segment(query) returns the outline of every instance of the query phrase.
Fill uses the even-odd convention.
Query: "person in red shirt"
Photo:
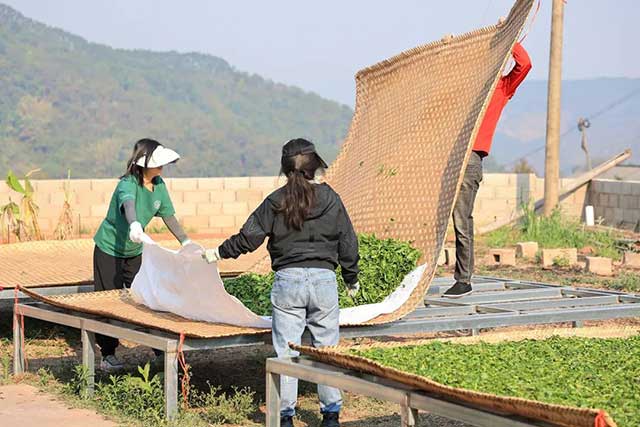
[[[444,293],[444,297],[459,298],[472,292],[471,282],[474,266],[474,234],[473,211],[475,199],[483,175],[482,166],[483,158],[489,155],[492,141],[498,121],[504,107],[513,96],[517,88],[522,82],[531,69],[531,61],[526,51],[520,44],[516,43],[511,53],[516,64],[510,72],[499,80],[487,108],[474,143],[453,212],[454,227],[456,242],[456,261],[454,277],[456,283]]]

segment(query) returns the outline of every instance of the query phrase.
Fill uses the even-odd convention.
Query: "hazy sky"
[[[329,0],[315,2],[287,0],[260,1],[238,0],[219,1],[191,0],[0,0],[31,18],[112,47],[203,52],[222,57],[238,69],[297,86],[351,105],[354,99],[354,75],[357,70],[408,48],[437,39],[448,33],[460,33],[495,22],[502,15],[506,15],[511,5],[509,0]],[[640,39],[640,0],[568,0],[565,9],[565,41],[563,77],[569,79],[609,76],[640,77],[640,57],[637,44]],[[532,79],[545,79],[547,75],[551,0],[543,0],[537,20],[525,43],[533,61]]]

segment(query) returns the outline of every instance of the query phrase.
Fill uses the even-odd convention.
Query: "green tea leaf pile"
[[[492,344],[482,343],[470,345],[438,342],[426,345],[352,350],[351,353],[406,372],[423,376],[446,385],[501,395],[525,398],[550,403],[607,410],[620,427],[640,427],[640,335],[628,338],[566,338],[554,337],[544,340],[529,340]]]
[[[359,278],[360,290],[353,300],[348,295],[338,267],[337,273],[339,296],[339,304],[341,308],[380,302],[395,290],[407,274],[417,267],[417,262],[422,254],[408,243],[390,239],[378,239],[375,235],[359,234],[360,273]],[[237,298],[252,311],[260,315],[271,315],[270,293],[274,278],[274,274],[261,275],[250,273],[224,281],[225,289]]]

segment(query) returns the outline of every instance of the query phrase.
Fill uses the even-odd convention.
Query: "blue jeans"
[[[337,345],[339,340],[339,314],[337,285],[335,272],[327,269],[311,268],[286,268],[275,273],[275,279],[271,294],[271,300],[273,308],[272,327],[272,342],[278,357],[296,357],[299,353],[289,349],[288,342],[300,344],[305,327],[309,329],[314,347]],[[291,377],[281,376],[281,416],[294,416],[297,399],[298,380]],[[321,413],[339,412],[342,404],[341,390],[323,385],[318,386]]]

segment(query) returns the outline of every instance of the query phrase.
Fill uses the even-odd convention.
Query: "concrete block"
[[[235,191],[236,195],[236,201],[249,201],[253,202],[258,201],[263,201],[263,192],[261,189],[249,188],[245,188],[243,189],[239,189]]]
[[[630,252],[628,251],[623,254],[623,265],[627,267],[638,268],[640,268],[640,253]]]
[[[627,195],[623,195],[621,199],[621,207],[624,209],[639,209],[640,207],[640,196]],[[638,216],[640,217],[640,212],[638,212]]]
[[[623,221],[626,223],[635,224],[638,220],[640,217],[640,210],[636,209],[624,209],[623,212]]]
[[[214,215],[208,217],[209,223],[209,228],[220,228],[222,229],[231,228],[236,231],[235,224],[235,220],[233,216],[225,215]]]
[[[167,183],[170,189],[170,190],[183,191],[196,191],[198,188],[198,178],[172,178],[171,180],[167,180]]]
[[[517,257],[534,259],[539,249],[538,242],[531,241],[529,242],[520,242],[516,244],[516,255]]]
[[[250,181],[249,177],[230,177],[228,178],[224,178],[224,189],[231,189],[235,190],[243,188],[250,188]]]
[[[198,216],[203,216],[220,215],[222,212],[222,203],[202,203],[197,205],[196,211]]]
[[[181,203],[177,205],[174,205],[178,218],[180,218],[184,216],[196,216],[197,214],[197,206],[199,206],[195,203]]]
[[[91,217],[99,217],[103,218],[106,216],[108,209],[109,205],[107,204],[101,204],[97,205],[92,205],[91,208]]]
[[[456,251],[455,247],[449,247],[444,249],[445,257],[445,263],[446,265],[451,266],[455,265],[456,261]]]
[[[509,178],[511,174],[505,173],[485,173],[483,177],[483,185],[491,187],[502,186],[509,186]]]
[[[612,259],[605,257],[596,257],[586,256],[586,271],[593,274],[604,276],[610,276],[613,274],[612,267]]]
[[[91,181],[91,191],[96,192],[102,192],[113,193],[113,192],[118,184],[119,180],[117,179],[95,179]],[[72,180],[72,188],[74,187]]]
[[[234,223],[235,227],[239,230],[245,223],[247,221],[248,217],[247,215],[239,215],[234,217]]]
[[[278,177],[274,176],[268,177],[250,177],[250,188],[254,189],[267,190],[272,190],[278,187],[277,182],[278,184]]]
[[[516,266],[516,253],[515,249],[507,248],[500,249],[490,249],[490,255],[491,265]]]
[[[210,195],[209,191],[186,191],[183,193],[184,203],[197,203],[195,204],[204,203],[210,203]]]
[[[101,191],[77,191],[74,198],[71,203],[73,208],[77,205],[85,205],[104,204],[110,202],[112,193],[109,193]]]
[[[63,186],[64,180],[32,180],[31,183],[33,188],[36,193],[40,192],[41,193],[48,193],[58,191],[63,191]],[[21,185],[24,186],[24,181],[20,175],[18,175],[19,180]]]
[[[494,190],[494,197],[497,199],[514,200],[517,196],[517,190],[515,186],[497,186]]]
[[[542,249],[542,262],[544,267],[549,267],[554,264],[554,260],[559,259],[563,259],[567,261],[569,265],[573,265],[577,264],[577,248],[561,248],[559,249]]]
[[[206,216],[184,216],[180,218],[184,227],[198,230],[201,228],[205,228],[209,227],[209,218]]]
[[[235,190],[227,190],[224,189],[220,190],[212,190],[209,192],[210,196],[210,201],[213,203],[219,202],[223,203],[236,201],[236,197]]]
[[[224,178],[198,178],[198,190],[215,190],[224,188]]]
[[[222,208],[223,214],[228,215],[248,215],[249,211],[248,204],[245,202],[224,202]]]
[[[631,191],[631,195],[638,196],[640,196],[640,182],[632,182],[634,183],[629,183],[630,185]]]

